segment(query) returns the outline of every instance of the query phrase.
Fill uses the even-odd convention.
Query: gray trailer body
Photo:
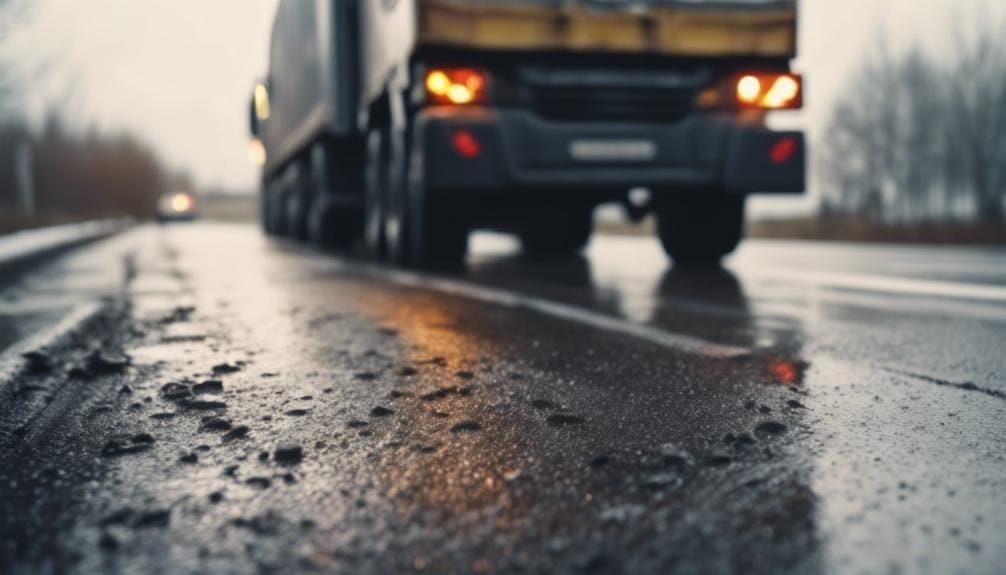
[[[359,19],[356,0],[282,0],[278,7],[272,33],[267,82],[270,95],[270,118],[263,123],[259,136],[267,153],[266,174],[275,174],[319,138],[338,138],[351,136],[356,129],[358,93],[358,64],[357,35]]]

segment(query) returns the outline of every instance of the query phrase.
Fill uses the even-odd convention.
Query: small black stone
[[[201,411],[218,410],[227,408],[227,404],[219,401],[213,401],[189,399],[179,402],[180,406],[186,409]]]
[[[140,433],[131,437],[132,443],[137,444],[142,444],[149,445],[154,443],[155,441],[154,437],[148,433]]]
[[[468,420],[457,423],[450,428],[450,431],[457,433],[462,432],[475,432],[480,430],[483,428],[479,422],[471,420]]]
[[[208,380],[192,386],[192,391],[197,394],[218,394],[223,392],[223,382],[219,380]]]
[[[371,415],[375,417],[384,417],[392,415],[395,413],[394,410],[381,406],[375,406],[371,411]]]
[[[263,477],[251,477],[244,482],[253,487],[261,489],[266,489],[270,487],[272,483],[270,479]]]
[[[235,373],[241,370],[241,367],[228,363],[224,363],[216,365],[212,368],[213,374],[218,375],[226,374]]]
[[[300,463],[303,458],[303,450],[301,446],[293,445],[286,445],[277,448],[274,452],[274,460],[278,463],[285,465],[294,465]]]
[[[109,374],[118,373],[126,369],[130,364],[130,360],[128,356],[120,353],[95,351],[88,358],[87,366],[88,370],[94,374]]]
[[[543,399],[536,399],[531,402],[531,404],[534,408],[538,410],[553,410],[558,409],[558,405],[551,401]]]
[[[246,438],[249,434],[250,430],[248,426],[241,425],[232,429],[223,435],[222,440],[226,442],[233,441]]]
[[[169,525],[171,516],[171,509],[163,509],[145,512],[136,518],[133,524],[134,528],[164,527]]]
[[[161,395],[165,398],[172,401],[180,400],[191,396],[192,394],[191,390],[188,385],[173,382],[165,385],[160,389]]]
[[[42,374],[51,372],[54,366],[51,358],[46,353],[39,351],[32,351],[23,354],[22,356],[27,362],[26,368],[29,374]]]
[[[774,421],[765,421],[757,424],[754,430],[757,435],[766,435],[777,436],[786,433],[788,430],[788,426],[780,422]]]
[[[203,418],[200,427],[200,431],[228,431],[232,429],[232,425],[231,422],[225,419],[213,416],[208,416]]]

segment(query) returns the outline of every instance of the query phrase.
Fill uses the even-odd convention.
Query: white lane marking
[[[11,346],[0,354],[0,393],[5,393],[7,388],[16,378],[26,364],[23,355],[28,352],[40,350],[55,346],[65,338],[76,332],[83,325],[99,314],[104,308],[100,302],[88,302],[75,307],[58,323],[50,328],[32,335]]]
[[[757,271],[743,270],[740,277],[750,277],[792,280],[825,287],[898,294],[986,301],[993,302],[1006,302],[1006,287],[999,286],[877,276],[820,272],[776,271]]]
[[[671,332],[633,323],[582,308],[505,290],[483,286],[463,281],[428,276],[408,271],[385,268],[367,264],[354,264],[339,262],[345,268],[373,278],[387,280],[402,286],[436,291],[514,309],[528,309],[544,315],[589,326],[593,328],[636,338],[661,346],[689,353],[720,359],[740,357],[752,354],[753,349],[716,343],[692,336]]]

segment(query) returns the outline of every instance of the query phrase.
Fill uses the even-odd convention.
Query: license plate
[[[654,142],[647,140],[613,140],[600,139],[596,140],[575,140],[570,145],[570,154],[573,159],[579,161],[588,161],[639,162],[652,161],[657,156],[657,147]]]

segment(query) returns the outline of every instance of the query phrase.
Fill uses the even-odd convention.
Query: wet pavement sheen
[[[1006,564],[1006,403],[1002,349],[1006,339],[1006,295],[999,299],[1006,252],[751,242],[720,271],[679,270],[669,266],[652,240],[597,238],[582,258],[560,263],[523,261],[503,236],[479,235],[466,270],[437,277],[573,307],[606,318],[747,351],[729,359],[664,344],[537,311],[404,284],[371,265],[263,238],[251,227],[199,224],[137,230],[69,256],[60,265],[81,270],[92,260],[117,273],[119,289],[101,290],[81,278],[75,297],[109,297],[106,316],[84,337],[47,352],[54,366],[20,377],[0,408],[1,564],[14,570],[215,572],[468,573],[864,572],[995,573]]]

